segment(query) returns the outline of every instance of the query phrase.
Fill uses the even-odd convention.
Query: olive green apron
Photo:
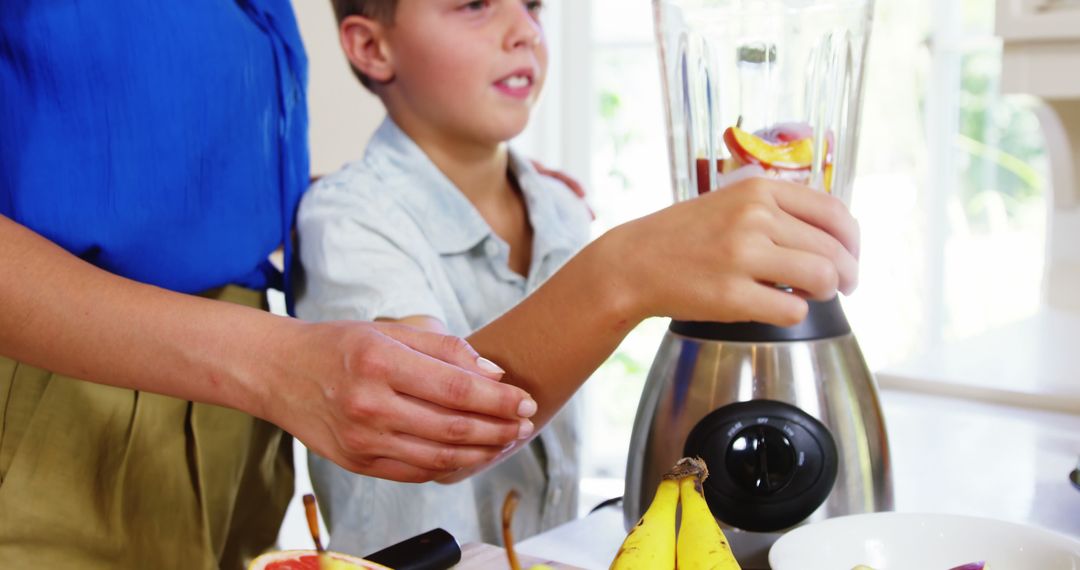
[[[0,566],[7,568],[146,568],[243,568],[252,556],[273,545],[294,487],[290,438],[273,425],[234,410],[137,391],[84,382],[0,357]],[[265,308],[263,293],[230,285],[204,295],[224,301]]]

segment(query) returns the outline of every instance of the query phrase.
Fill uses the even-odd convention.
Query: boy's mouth
[[[494,85],[501,92],[512,97],[521,99],[526,98],[531,94],[534,81],[534,72],[530,69],[520,69],[496,81]]]

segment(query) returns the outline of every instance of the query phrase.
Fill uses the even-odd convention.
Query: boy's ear
[[[394,73],[390,52],[386,44],[385,26],[375,20],[356,15],[350,15],[343,19],[339,28],[339,37],[342,48],[347,58],[354,67],[376,83],[386,83],[393,79]]]

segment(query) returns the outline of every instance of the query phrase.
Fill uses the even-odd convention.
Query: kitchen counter
[[[879,384],[884,389],[931,394],[1051,411],[1080,414],[1080,374],[1077,370],[1078,358],[1074,352],[1076,339],[1080,337],[1080,313],[1045,308],[1032,316],[961,340],[944,342],[904,362],[874,373]]]
[[[991,517],[1040,526],[1080,538],[1080,494],[1066,478],[1080,455],[1080,415],[1036,410],[885,389],[882,398],[892,449],[896,510],[906,512],[936,512]],[[519,551],[589,569],[607,569],[625,535],[621,509],[609,507],[521,542]]]

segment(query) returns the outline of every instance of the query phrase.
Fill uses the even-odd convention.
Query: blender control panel
[[[838,459],[835,442],[825,426],[804,411],[787,403],[769,400],[752,400],[723,406],[702,419],[688,435],[684,451],[686,456],[700,456],[708,465],[709,475],[704,484],[706,497],[715,516],[729,525],[751,531],[766,532],[784,529],[801,522],[822,504],[831,491],[837,475]]]
[[[728,472],[739,486],[757,496],[770,496],[786,488],[794,478],[797,464],[805,462],[805,452],[797,451],[791,440],[795,428],[788,425],[780,426],[770,425],[777,421],[772,418],[764,417],[756,420],[754,425],[747,427],[738,422],[728,430],[735,433],[727,449],[725,464]]]

